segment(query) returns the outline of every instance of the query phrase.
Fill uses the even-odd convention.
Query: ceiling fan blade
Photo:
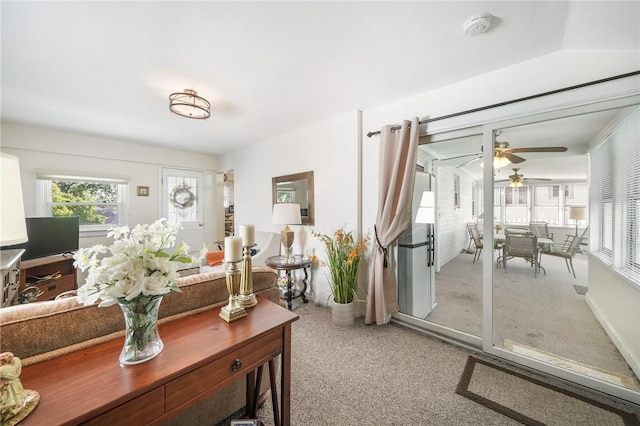
[[[514,148],[509,150],[510,153],[536,152],[565,152],[569,149],[566,147],[559,146],[555,147],[541,147],[519,148]]]
[[[472,156],[476,156],[477,158],[481,158],[482,154],[483,153],[474,153],[470,154],[467,154],[451,157],[441,159],[441,161],[450,160]]]
[[[521,178],[520,181],[525,182],[532,182],[530,183],[537,182],[542,182],[553,181],[553,179],[541,178]],[[494,180],[494,182],[512,182],[515,180],[510,178],[511,179],[504,179]]]
[[[521,157],[520,157],[508,152],[503,152],[505,153],[500,154],[505,157],[510,161],[515,164],[520,163],[525,161],[527,160]]]

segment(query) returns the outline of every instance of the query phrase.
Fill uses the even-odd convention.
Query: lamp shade
[[[277,203],[273,205],[272,224],[279,225],[294,225],[301,224],[301,216],[300,205],[296,203]]]
[[[586,218],[586,207],[584,206],[570,206],[569,209],[569,218],[575,220],[585,220]]]
[[[484,219],[484,213],[485,212],[481,213],[478,217],[478,219]],[[495,222],[496,221],[498,220],[497,217],[494,216],[493,218]]]
[[[23,243],[28,240],[25,218],[19,165],[19,161],[18,157],[2,153],[0,166],[1,181],[0,204],[0,246],[5,246]]]
[[[498,154],[494,156],[493,164],[494,168],[501,168],[511,164],[511,162],[507,157]]]
[[[504,155],[496,154],[493,159],[493,165],[494,169],[501,168],[511,164],[511,161],[506,157]],[[480,161],[480,167],[484,167],[484,163]]]

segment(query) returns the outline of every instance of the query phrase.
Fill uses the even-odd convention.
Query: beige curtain
[[[369,266],[367,301],[365,323],[370,324],[375,321],[378,325],[388,323],[392,313],[397,312],[398,306],[395,275],[388,258],[388,248],[408,226],[411,219],[410,209],[416,165],[419,134],[419,120],[416,116],[411,122],[405,119],[400,130],[391,130],[392,126],[384,126],[381,130],[380,137],[379,164],[380,173],[378,203],[378,209],[372,244],[372,253]]]

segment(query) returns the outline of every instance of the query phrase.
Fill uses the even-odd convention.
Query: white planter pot
[[[354,321],[354,303],[340,304],[332,302],[332,317],[334,324],[341,326],[349,326],[353,325]]]

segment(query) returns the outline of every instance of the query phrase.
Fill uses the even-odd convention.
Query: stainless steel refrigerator
[[[434,268],[435,256],[435,236],[433,223],[416,223],[416,219],[424,193],[431,191],[431,177],[427,172],[416,171],[411,208],[411,221],[409,226],[400,236],[398,242],[398,293],[399,311],[408,315],[421,318],[425,318],[435,306],[435,272]]]

